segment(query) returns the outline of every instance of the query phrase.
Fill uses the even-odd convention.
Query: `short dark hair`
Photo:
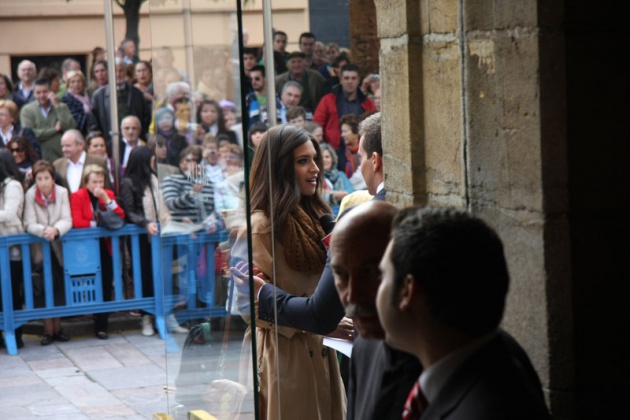
[[[192,154],[198,163],[202,161],[203,156],[202,158],[203,152],[202,147],[197,145],[192,145],[188,146],[180,152],[178,160],[179,163],[183,159],[190,154]]]
[[[400,211],[393,223],[391,261],[394,268],[394,296],[398,296],[406,276],[411,274],[422,289],[431,314],[440,323],[475,336],[483,335],[497,328],[503,316],[505,300],[509,285],[509,276],[502,243],[497,234],[483,221],[464,210],[451,208],[429,207],[410,207]]]
[[[51,67],[45,67],[40,70],[40,71],[38,75],[38,78],[46,79],[50,81],[51,82],[55,79],[61,77],[60,73],[55,69]]]
[[[55,179],[55,173],[56,171],[53,165],[50,161],[43,160],[39,160],[33,164],[31,171],[32,175],[32,179],[35,180],[39,172],[48,172],[53,180]]]
[[[265,66],[259,64],[255,66],[250,70],[250,74],[257,71],[261,73],[263,77],[267,77],[266,76]]]
[[[34,85],[37,86],[46,86],[50,88],[50,79],[39,77],[34,81]]]
[[[352,133],[356,134],[360,133],[358,128],[359,124],[359,120],[357,115],[353,114],[347,114],[340,118],[339,123],[340,127],[345,124],[349,126],[351,129]]]
[[[377,153],[381,157],[383,156],[381,134],[381,113],[378,112],[362,120],[359,126],[359,135],[363,137],[363,141],[362,146],[367,155],[371,157],[373,153]]]
[[[310,32],[305,32],[301,34],[299,38],[299,43],[300,45],[303,38],[307,38],[316,39],[316,35]]]
[[[243,56],[248,55],[252,55],[256,57],[258,56],[258,51],[260,51],[256,48],[250,47],[246,47],[244,48],[243,49]]]
[[[350,63],[348,63],[341,68],[341,76],[345,72],[353,71],[360,75],[360,70],[358,66],[354,64]]]
[[[165,146],[167,141],[165,137],[159,134],[149,135],[147,142],[147,145],[151,150],[155,151],[156,147],[161,147]]]
[[[337,66],[338,68],[340,64],[345,61],[348,64],[350,64],[350,60],[348,56],[344,53],[340,53],[333,61],[331,65],[336,68]]]
[[[275,38],[275,36],[280,35],[285,36],[287,39],[288,37],[286,33],[287,32],[281,31],[275,31],[273,35],[273,38]]]
[[[296,106],[286,111],[286,117],[287,121],[300,117],[300,116],[306,120],[306,112],[304,108],[300,106]]]

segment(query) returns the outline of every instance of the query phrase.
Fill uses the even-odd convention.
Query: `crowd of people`
[[[56,240],[71,229],[97,227],[100,213],[108,211],[147,230],[140,243],[143,296],[153,296],[149,238],[162,232],[230,231],[236,246],[251,237],[257,304],[254,315],[246,304],[243,319],[257,316],[256,329],[248,328],[244,344],[255,335],[258,358],[256,362],[261,418],[274,419],[279,417],[313,419],[418,418],[428,405],[437,419],[446,401],[458,397],[462,407],[488,415],[492,391],[505,394],[504,414],[515,408],[529,418],[547,418],[539,382],[525,353],[507,333],[498,330],[508,281],[499,240],[485,224],[466,214],[414,209],[397,216],[394,208],[386,205],[380,132],[380,75],[366,73],[352,62],[351,52],[333,43],[325,45],[308,32],[299,37],[299,51],[287,52],[287,33],[276,31],[273,38],[274,66],[265,66],[260,49],[245,47],[242,56],[245,73],[243,121],[239,120],[234,100],[215,79],[226,67],[201,71],[194,91],[186,73],[174,67],[174,53],[166,47],[157,50],[153,61],[139,61],[133,40],[122,41],[115,63],[107,63],[103,49],[95,48],[87,77],[76,60],[66,59],[60,69],[38,69],[27,59],[19,64],[16,85],[5,74],[0,76],[0,234],[27,232],[51,242],[55,305],[63,305],[63,257]],[[352,339],[357,332],[346,392],[335,353],[323,344],[323,334]],[[331,230],[322,221],[335,205],[349,206],[368,199],[375,200],[350,211],[334,230],[330,255],[321,241]],[[112,243],[105,237],[99,241],[105,301],[112,293]],[[23,306],[21,249],[10,249],[14,308]],[[45,320],[41,345],[69,340],[57,318]],[[244,208],[244,183],[250,184],[251,231],[233,213]],[[486,265],[446,251],[465,242],[473,249],[480,244],[476,257]],[[108,339],[108,313],[94,316],[94,334],[101,339]],[[414,251],[430,254],[439,264],[426,269],[415,262]],[[151,315],[141,311],[143,335],[155,335]],[[116,92],[118,123],[112,128],[109,96]],[[188,332],[171,313],[166,324],[172,332]],[[33,272],[42,271],[41,249],[31,254]],[[471,395],[459,389],[478,380],[484,385]],[[267,80],[273,76],[277,97],[267,97]],[[450,276],[448,286],[438,286],[442,270]],[[108,71],[116,74],[116,90],[108,84]],[[15,332],[18,348],[23,346],[20,328]],[[249,180],[245,179],[245,166],[252,166]],[[408,235],[427,236],[421,243]],[[235,280],[246,275],[234,268]],[[271,278],[284,292],[268,285]],[[469,277],[480,283],[462,284]],[[443,372],[459,374],[441,379]],[[41,294],[35,304],[43,305]]]
[[[319,168],[316,186],[322,190],[319,213],[337,205],[348,194],[365,187],[358,169],[356,125],[376,107],[369,97],[377,94],[378,84],[359,82],[359,68],[351,64],[350,52],[333,43],[324,46],[311,32],[300,35],[300,51],[286,52],[287,34],[279,30],[274,35],[274,71],[267,73],[260,49],[244,47],[245,87],[247,126],[243,127],[233,98],[219,79],[222,72],[217,69],[199,72],[199,83],[189,80],[186,72],[175,68],[173,51],[166,46],[155,51],[153,60],[139,60],[134,41],[123,40],[112,63],[106,61],[105,49],[94,48],[85,73],[78,61],[67,57],[58,68],[39,68],[28,59],[18,63],[16,80],[0,74],[0,119],[1,185],[0,228],[3,234],[28,232],[52,242],[52,269],[56,305],[64,305],[63,252],[55,241],[71,229],[97,227],[102,212],[108,210],[148,231],[140,243],[143,295],[153,295],[148,237],[158,234],[160,224],[175,232],[202,229],[210,233],[230,228],[234,237],[243,221],[235,221],[234,210],[243,207],[245,165],[251,165],[269,129],[267,102],[276,102],[277,123],[299,127],[298,134],[316,138]],[[106,238],[99,240],[104,300],[112,298],[112,243]],[[11,251],[14,308],[24,306],[23,260],[17,247]],[[69,340],[58,318],[45,320],[41,345]],[[94,315],[94,334],[99,338],[108,339],[108,313]],[[32,272],[43,277],[41,246],[31,257]],[[149,335],[156,333],[150,314],[141,312],[143,333]],[[274,77],[279,94],[267,101],[265,77]],[[118,122],[112,127],[110,97],[116,92]],[[170,331],[186,332],[172,315],[168,322]],[[44,306],[43,290],[35,286],[35,306]],[[23,346],[21,327],[15,332],[18,349]],[[110,71],[115,72],[116,90],[108,83]],[[338,369],[332,358],[328,369]]]

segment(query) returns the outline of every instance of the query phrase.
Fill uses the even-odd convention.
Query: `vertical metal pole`
[[[269,125],[273,126],[277,124],[276,115],[277,112],[276,107],[275,74],[275,69],[273,43],[273,32],[272,9],[272,0],[263,0],[263,16],[264,38],[266,74],[267,108],[267,113],[269,121]]]
[[[187,71],[192,92],[195,86],[195,76],[193,58],[193,45],[192,28],[191,9],[190,0],[184,0],[183,4],[185,45],[185,51]],[[194,99],[190,101],[191,112],[190,114],[192,119],[194,119],[196,114],[195,104]]]
[[[105,27],[106,35],[106,44],[108,67],[108,80],[110,95],[109,99],[110,107],[110,118],[112,149],[114,165],[114,177],[116,193],[118,193],[120,160],[119,153],[119,132],[118,121],[116,71],[115,56],[116,47],[114,38],[112,0],[104,0],[104,6]]]

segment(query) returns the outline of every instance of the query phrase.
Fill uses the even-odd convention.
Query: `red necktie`
[[[416,381],[413,387],[408,396],[407,400],[405,404],[404,409],[402,416],[402,420],[416,420],[420,418],[428,405],[428,401],[422,391],[421,386],[419,381]]]

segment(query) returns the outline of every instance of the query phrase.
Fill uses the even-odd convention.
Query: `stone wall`
[[[574,348],[571,284],[571,249],[568,219],[566,111],[564,40],[562,4],[540,6],[537,1],[501,2],[486,0],[476,2],[423,0],[376,0],[381,53],[384,161],[386,184],[392,200],[402,205],[412,203],[464,207],[488,221],[504,240],[512,282],[503,326],[517,338],[528,352],[541,378],[551,410],[557,418],[573,418]]]

